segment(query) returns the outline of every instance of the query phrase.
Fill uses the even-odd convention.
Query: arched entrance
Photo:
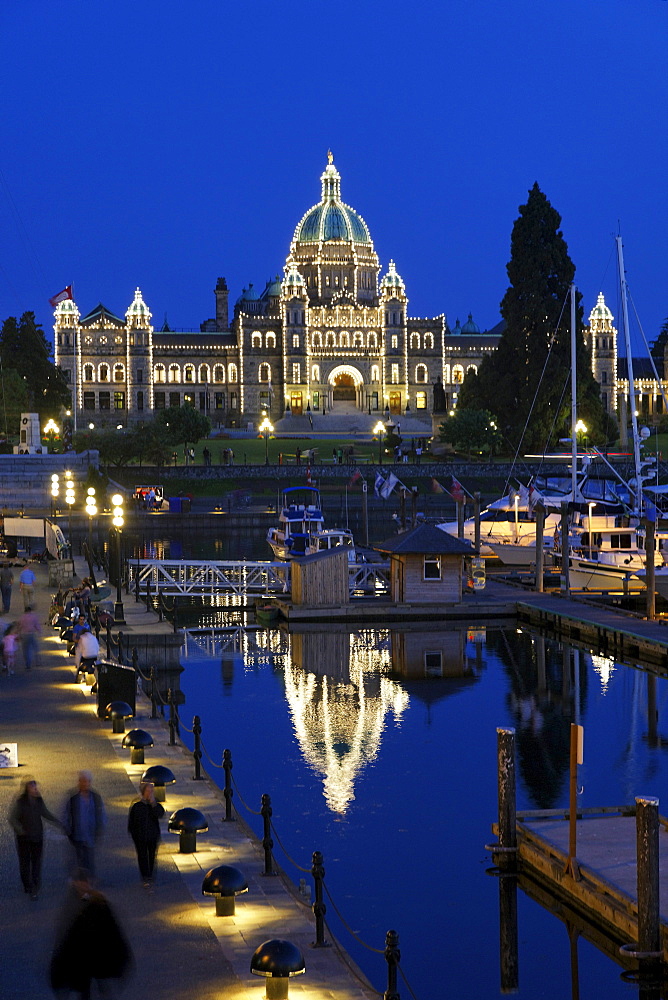
[[[328,382],[331,388],[330,392],[331,406],[335,406],[339,409],[357,409],[360,405],[363,377],[357,368],[349,365],[339,365],[330,372]]]
[[[333,398],[334,401],[356,401],[356,394],[355,382],[351,374],[346,373],[341,373],[334,379]]]

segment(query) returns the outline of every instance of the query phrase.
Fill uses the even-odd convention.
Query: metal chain
[[[280,839],[273,822],[270,818],[270,827],[275,836],[279,846],[290,863],[298,870],[305,873],[310,874],[312,870],[310,867],[303,867],[296,862],[288,853]]]
[[[178,725],[184,727],[182,728],[191,734],[195,731],[193,729],[188,727],[181,719],[176,706],[174,706],[174,710]]]
[[[416,995],[407,979],[405,974],[401,966],[400,962],[397,962],[397,967],[405,984],[409,991],[413,999],[413,1000],[417,1000]]]
[[[250,808],[241,795],[235,779],[233,775],[230,775],[233,786],[237,793],[239,800],[247,811],[254,815],[261,816],[262,814],[261,810],[254,810]]]
[[[216,763],[210,755],[203,741],[200,740],[200,746],[202,750],[208,759],[212,766],[218,768],[222,769],[224,765]]]
[[[359,936],[350,926],[343,917],[332,897],[323,878],[322,883],[328,898],[335,912],[341,921],[346,930],[354,937],[356,941],[368,950],[375,953],[384,955],[385,951],[371,946],[362,940]]]
[[[332,931],[327,920],[323,916],[323,922],[328,933],[331,941],[339,957],[347,967],[353,976],[366,990],[370,990],[377,996],[383,996],[384,994],[374,988],[374,987],[361,977],[357,969],[351,962],[350,957],[340,945]],[[384,954],[384,950],[374,949],[370,949],[381,954]]]

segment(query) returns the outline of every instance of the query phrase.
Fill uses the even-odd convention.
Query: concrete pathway
[[[178,782],[167,791],[166,813],[188,804],[204,811],[210,831],[198,836],[198,851],[191,855],[178,854],[178,839],[167,832],[165,819],[154,894],[147,893],[140,880],[134,850],[127,832],[127,811],[136,794],[143,767],[129,763],[129,753],[121,748],[122,736],[112,734],[110,724],[97,719],[90,690],[74,682],[74,667],[61,640],[45,625],[38,666],[27,672],[19,655],[14,676],[0,675],[0,740],[18,743],[20,768],[0,770],[0,894],[3,916],[0,938],[0,997],[4,1000],[40,1000],[51,996],[47,973],[54,932],[73,860],[70,844],[47,823],[42,890],[34,903],[23,893],[19,878],[13,834],[5,818],[23,780],[30,774],[38,780],[47,806],[58,815],[68,790],[74,786],[78,769],[90,769],[108,810],[108,828],[97,856],[98,886],[108,897],[133,946],[138,969],[123,997],[159,1000],[185,995],[204,1000],[223,997],[244,1000],[264,997],[265,980],[249,974],[251,954],[262,941],[276,936],[290,939],[302,949],[306,962],[306,974],[290,981],[290,996],[355,1000],[378,995],[337,948],[313,949],[314,931],[312,913],[285,879],[262,877],[263,853],[241,822],[223,824],[224,806],[221,793],[211,781],[194,782],[192,757],[184,746],[169,747],[166,722],[150,719],[150,704],[140,697],[132,726],[149,730],[156,746],[146,753],[146,765],[163,762],[174,771]],[[202,874],[220,862],[239,866],[249,879],[250,891],[238,900],[234,918],[215,917],[215,900],[201,895]],[[37,609],[45,622],[50,599],[44,568],[38,568]],[[15,586],[11,618],[20,614],[20,596]],[[138,605],[130,623],[133,632],[142,628]],[[155,630],[154,616],[142,613],[147,628]],[[128,613],[133,607],[133,598],[128,598]]]

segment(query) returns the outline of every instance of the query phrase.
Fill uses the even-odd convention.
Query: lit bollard
[[[257,948],[251,959],[250,970],[252,974],[266,977],[265,996],[268,1000],[287,1000],[288,994],[289,978],[305,973],[305,962],[302,954],[298,948],[289,941],[278,939],[267,940]]]
[[[170,817],[168,823],[168,831],[179,835],[179,853],[195,853],[197,849],[197,832],[208,832],[208,823],[204,815],[198,810],[191,807],[184,807],[174,812]]]
[[[233,916],[235,912],[235,897],[248,891],[248,884],[246,878],[237,868],[226,865],[221,865],[207,872],[202,883],[202,894],[214,896],[216,901],[216,916]]]

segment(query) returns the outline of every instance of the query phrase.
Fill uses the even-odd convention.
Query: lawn
[[[354,446],[354,455],[362,460],[378,462],[378,443],[354,443],[347,439],[338,440],[279,438],[270,437],[268,441],[268,456],[270,465],[279,464],[279,456],[283,455],[283,465],[296,465],[296,448],[300,448],[301,452],[314,448],[318,450],[318,460],[329,465],[333,464],[333,450]],[[212,465],[222,465],[224,449],[233,449],[235,465],[265,465],[265,439],[261,438],[216,438],[201,440],[195,447],[195,465],[204,466],[203,452],[206,447],[210,453]],[[184,465],[183,446],[177,450],[177,466]],[[302,458],[302,466],[307,463]]]

